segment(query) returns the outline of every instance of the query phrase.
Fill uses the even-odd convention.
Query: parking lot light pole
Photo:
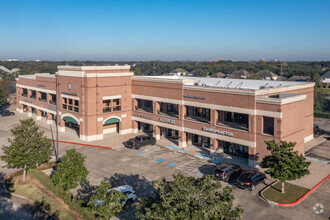
[[[55,154],[56,162],[57,162],[59,158],[59,154],[58,139],[58,117],[59,119],[58,110],[58,99],[59,101],[58,94],[58,73],[56,73],[56,100],[56,141]]]

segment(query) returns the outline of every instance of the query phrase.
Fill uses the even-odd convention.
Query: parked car
[[[266,175],[263,173],[256,171],[244,171],[237,180],[237,182],[236,186],[243,189],[248,189],[251,191],[255,190],[256,186],[261,183],[265,183]]]
[[[2,110],[4,111],[0,111],[0,117],[11,116],[15,115],[15,113],[13,112],[11,112],[7,110]]]
[[[320,135],[320,129],[318,125],[316,124],[313,125],[314,135]]]
[[[240,176],[240,175],[242,172],[243,171],[241,167],[237,165],[231,164],[222,163],[215,168],[213,172],[215,178],[216,178],[223,181],[228,182],[230,178],[231,179]]]
[[[132,186],[128,185],[124,185],[116,187],[115,187],[108,190],[108,193],[110,193],[114,190],[119,191],[117,192],[123,193],[124,197],[123,199],[122,197],[122,201],[124,205],[131,205],[137,198],[136,193],[133,188]],[[104,201],[102,200],[94,200],[94,202],[98,205],[104,203]]]
[[[153,137],[152,137],[145,135],[140,135],[128,140],[124,145],[129,148],[133,148],[138,149],[143,146],[150,145],[155,145],[156,143],[156,139]]]

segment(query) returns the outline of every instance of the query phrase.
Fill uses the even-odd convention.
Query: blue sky
[[[330,60],[330,0],[324,0],[259,0],[242,1],[236,0],[201,1],[189,0],[128,1],[122,0],[112,1],[56,0],[0,0],[0,59],[17,58],[23,60],[116,60],[210,60],[218,58],[237,60],[256,60],[261,58],[287,60]]]

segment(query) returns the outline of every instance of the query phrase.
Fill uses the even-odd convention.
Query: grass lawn
[[[58,219],[64,219],[62,220],[71,219],[76,219],[68,212],[58,203],[52,198],[44,193],[38,188],[34,185],[27,182],[28,183],[24,183],[23,184],[21,180],[22,176],[18,176],[13,178],[13,182],[9,190],[17,194],[25,196],[31,199],[32,200],[36,201],[40,204],[54,216]]]
[[[309,189],[305,188],[295,185],[289,183],[285,183],[284,189],[285,193],[281,193],[281,185],[282,185],[280,181],[278,181],[278,182],[263,192],[263,196],[267,199],[278,203],[291,203],[296,201],[309,191]]]

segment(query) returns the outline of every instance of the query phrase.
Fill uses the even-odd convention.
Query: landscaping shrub
[[[42,171],[34,169],[30,169],[32,170],[28,173],[31,175],[42,183],[46,188],[64,201],[70,208],[78,213],[86,219],[93,219],[95,218],[93,213],[89,212],[89,210],[85,207],[83,207],[84,200],[79,200],[73,196],[70,192],[65,192],[62,188],[55,186],[51,179],[44,173]]]

